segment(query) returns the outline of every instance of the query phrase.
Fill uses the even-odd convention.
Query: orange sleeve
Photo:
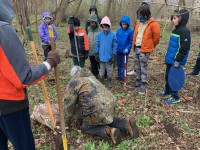
[[[89,42],[88,37],[85,31],[84,32],[84,40],[85,50],[88,51],[89,51]]]
[[[155,48],[157,44],[158,44],[160,40],[160,27],[158,23],[156,22],[153,23],[153,29],[152,27],[153,31],[153,38],[154,46]]]
[[[67,29],[67,34],[71,33],[70,32],[70,28],[68,24]]]

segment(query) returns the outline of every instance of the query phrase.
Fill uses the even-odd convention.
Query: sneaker
[[[186,75],[190,76],[194,75],[192,76],[198,76],[199,74],[195,72],[189,72],[191,73],[187,73]]]
[[[181,100],[180,99],[176,99],[172,97],[171,97],[165,100],[165,102],[166,104],[171,105],[181,102]]]
[[[164,97],[170,94],[165,91],[161,91],[156,94],[159,96]]]
[[[128,132],[129,133],[131,137],[136,138],[140,137],[139,136],[139,130],[136,124],[136,120],[132,117],[128,117],[126,120],[127,125],[126,125]]]
[[[110,127],[106,127],[106,132],[110,137],[113,143],[117,145],[118,144],[120,143],[122,138],[121,137],[121,133],[119,129]]]
[[[146,85],[144,85],[142,84],[140,88],[140,92],[139,93],[140,95],[144,95],[146,91]]]
[[[134,70],[129,72],[128,71],[127,75],[136,75],[135,71]]]

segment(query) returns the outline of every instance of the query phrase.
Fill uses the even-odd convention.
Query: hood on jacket
[[[90,14],[88,18],[88,22],[94,22],[98,23],[98,19],[96,14]]]
[[[181,11],[174,11],[179,14],[178,15],[182,16],[181,17],[181,19],[178,25],[176,26],[186,26],[186,25],[188,22],[189,18],[189,14],[188,10],[184,9],[179,10]]]
[[[127,28],[129,28],[131,20],[129,16],[122,16],[121,20],[120,21],[120,25],[122,28],[122,22],[126,23],[128,26]]]
[[[0,0],[0,21],[2,21],[10,23],[14,17],[14,15],[12,5],[12,1],[10,0]]]
[[[44,21],[46,17],[50,18],[52,20],[53,19],[50,13],[46,12],[43,12],[42,14],[42,18]]]
[[[109,18],[106,16],[101,20],[100,26],[101,25],[106,24],[110,26],[111,28],[111,23]]]
[[[151,7],[150,0],[143,0],[142,3],[143,4],[149,5],[148,6],[150,9]]]
[[[95,5],[91,5],[89,9],[89,13],[91,14],[91,10],[95,10],[96,12],[95,11],[96,15],[98,15],[98,11],[96,6]]]

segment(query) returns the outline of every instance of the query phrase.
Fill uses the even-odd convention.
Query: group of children
[[[70,41],[72,58],[73,58],[73,64],[78,65],[83,68],[85,65],[85,60],[89,57],[91,65],[90,64],[90,69],[94,76],[99,79],[100,82],[104,84],[104,76],[106,70],[107,78],[107,87],[112,88],[112,81],[111,83],[113,68],[112,64],[117,60],[118,71],[117,78],[120,82],[124,80],[124,63],[125,54],[128,58],[131,49],[133,49],[134,67],[136,75],[136,82],[132,85],[135,87],[140,87],[139,94],[145,94],[146,90],[148,70],[148,61],[152,52],[153,52],[160,39],[160,27],[158,23],[151,15],[150,4],[144,1],[139,7],[137,11],[137,15],[138,19],[135,23],[134,30],[130,28],[131,21],[129,16],[123,16],[119,22],[120,28],[116,31],[116,35],[111,29],[111,24],[110,20],[106,15],[102,20],[97,14],[97,10],[96,6],[91,6],[89,10],[90,13],[87,20],[86,27],[86,31],[80,28],[80,21],[78,17],[69,17],[68,28],[68,33]],[[171,95],[166,101],[166,103],[171,104],[179,102],[178,91],[171,90],[168,81],[168,76],[171,66],[178,68],[182,65],[185,65],[189,53],[191,40],[189,31],[186,26],[189,18],[189,11],[183,9],[175,12],[172,16],[171,20],[175,27],[171,35],[165,58],[166,70],[165,77],[166,83],[164,91],[158,93],[159,96]],[[44,23],[40,26],[40,38],[41,36],[45,57],[46,59],[46,53],[49,49],[49,38],[44,35],[48,35],[46,29],[52,18],[48,13],[44,13],[43,16]],[[55,34],[55,41],[58,34]],[[128,59],[126,59],[126,64],[128,63]],[[54,32],[56,33],[55,27]]]

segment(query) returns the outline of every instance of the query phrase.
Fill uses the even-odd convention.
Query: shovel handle
[[[40,83],[41,83],[42,90],[44,95],[46,107],[47,107],[48,113],[52,124],[52,128],[55,129],[55,120],[53,116],[52,110],[49,98],[48,97],[47,91],[44,80],[42,79]],[[38,66],[39,62],[35,46],[32,35],[31,29],[30,27],[26,27],[26,31],[28,38],[28,39],[30,42],[31,48],[34,55],[34,59],[36,64],[37,64]]]
[[[64,150],[67,150],[67,140],[66,136],[65,127],[64,114],[63,105],[61,97],[60,83],[59,76],[59,70],[58,65],[53,69],[55,69],[55,73],[56,83],[57,94],[59,107],[59,112],[60,118],[61,128],[62,138]],[[53,28],[50,24],[48,27],[48,28],[50,39],[51,49],[52,51],[56,51],[55,45],[54,42],[54,35]]]

